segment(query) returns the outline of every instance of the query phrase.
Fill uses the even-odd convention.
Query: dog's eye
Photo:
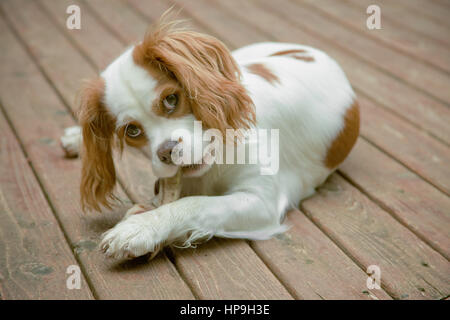
[[[142,130],[140,128],[133,124],[129,124],[126,129],[126,132],[127,136],[132,137],[130,138],[135,138],[141,135],[142,134]]]
[[[169,94],[163,101],[163,103],[165,110],[168,114],[172,113],[175,109],[178,102],[178,96],[175,94]]]

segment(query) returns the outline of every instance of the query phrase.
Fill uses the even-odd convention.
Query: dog
[[[83,210],[114,206],[113,190],[116,182],[116,174],[112,155],[113,149],[128,146],[141,149],[149,155],[154,175],[160,178],[170,177],[182,170],[182,197],[175,201],[147,211],[144,206],[133,207],[118,224],[103,235],[100,247],[107,256],[119,259],[136,257],[151,253],[155,254],[165,245],[188,247],[216,236],[257,240],[269,238],[289,228],[283,223],[286,212],[298,206],[301,200],[312,195],[315,191],[349,154],[359,135],[359,107],[353,90],[343,71],[336,62],[322,51],[301,44],[267,42],[248,45],[231,53],[223,43],[214,37],[185,29],[163,19],[145,35],[143,41],[129,48],[107,67],[98,78],[92,80],[82,89],[78,116],[80,126],[67,129],[60,142],[69,155],[81,153],[82,167],[80,192]],[[278,152],[278,166],[269,174],[263,164],[258,162],[250,164],[205,162],[204,152],[195,152],[191,163],[176,163],[173,159],[173,152],[178,146],[184,155],[194,150],[194,125],[200,121],[202,134],[211,129],[225,140],[232,129],[242,133],[254,130],[276,130],[278,138],[274,147]],[[244,134],[226,146],[255,144]],[[203,140],[198,146],[204,151],[207,145]],[[262,140],[257,140],[256,146],[262,149]]]

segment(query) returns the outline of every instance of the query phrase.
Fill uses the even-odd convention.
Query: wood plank
[[[110,31],[114,34],[125,44],[132,44],[140,41],[147,30],[148,24],[137,16],[135,11],[123,1],[97,0],[91,0],[87,1],[83,0],[84,7],[91,8],[90,12],[104,25],[108,27]],[[111,21],[114,28],[109,26]]]
[[[390,298],[385,292],[376,290],[371,292],[364,287],[367,275],[347,257],[332,244],[315,226],[310,223],[306,225],[311,234],[317,234],[310,240],[302,237],[291,240],[291,246],[280,248],[279,241],[275,240],[252,243],[252,246],[282,281],[284,285],[290,288],[289,292],[297,299],[318,299],[322,298],[329,299],[337,298],[358,299],[377,297],[384,300]],[[188,277],[195,277],[201,283],[205,281],[202,277],[198,278],[198,269],[215,262],[216,258],[204,256],[209,252],[209,244],[192,251],[194,255],[183,266],[184,253],[187,251],[179,251],[181,256],[177,257],[176,262],[180,261],[179,270]],[[146,15],[152,18],[157,18],[160,13],[154,9],[154,1],[151,7],[143,5],[141,1],[135,1],[139,9]],[[220,286],[203,284],[199,287],[204,291],[209,292],[215,296],[219,295]],[[311,268],[307,260],[306,264],[302,264],[306,255],[312,260],[316,261],[320,267]],[[340,283],[340,290],[338,291],[330,287],[329,279],[334,279]],[[342,273],[336,272],[335,263],[349,270],[353,273]],[[300,246],[307,246],[312,249],[307,252],[296,250]],[[163,12],[170,5],[165,3],[159,11]],[[314,248],[321,245],[322,251],[318,253]],[[295,230],[305,230],[299,224]],[[265,247],[278,249],[263,251]],[[205,28],[196,30],[209,33]],[[221,278],[228,277],[228,274],[222,274]],[[273,253],[277,250],[281,250],[278,255]],[[218,266],[219,270],[225,266]],[[196,11],[196,8],[189,8]],[[329,278],[323,275],[328,274]],[[228,256],[224,254],[224,259]]]
[[[300,299],[384,299],[391,299],[384,290],[374,289],[368,289],[366,283],[368,275],[360,268],[329,239],[301,212],[295,210],[288,213],[288,223],[291,227],[286,233],[281,234],[270,240],[250,242],[252,247],[264,260],[296,297]]]
[[[411,31],[405,28],[400,24],[392,22],[388,19],[382,21],[382,29],[378,30],[371,30],[367,28],[366,23],[368,16],[358,7],[344,1],[337,2],[330,0],[325,0],[315,1],[307,0],[306,2],[329,18],[337,21],[341,24],[345,25],[362,35],[376,40],[382,45],[387,46],[409,56],[413,57],[423,63],[428,64],[448,72],[450,71],[450,52],[448,47],[440,44],[426,37],[422,37]]]
[[[368,6],[372,4],[378,5],[382,10],[382,19],[385,20],[387,19],[396,23],[400,24],[404,27],[419,35],[437,41],[450,47],[450,40],[448,36],[448,28],[444,25],[437,22],[424,16],[419,12],[414,12],[407,10],[396,1],[370,0],[346,0],[365,11]]]
[[[240,47],[254,42],[267,41],[267,37],[254,28],[250,28],[243,22],[237,19],[229,19],[225,13],[219,10],[209,10],[210,4],[196,1],[184,1],[180,2],[174,1],[168,1],[154,0],[158,7],[163,8],[170,8],[175,3],[179,4],[181,8],[185,8],[181,12],[181,17],[189,17],[194,18],[200,30],[209,30],[208,33],[214,32],[220,34],[220,28],[225,27],[227,31],[234,35],[232,42],[228,39],[219,39],[229,46]],[[154,11],[141,1],[137,0],[129,0],[127,1],[153,19],[157,17],[154,15],[161,14]],[[202,17],[209,14],[208,19],[210,21],[216,21],[216,24],[212,25]],[[196,10],[191,10],[192,6]]]
[[[10,300],[65,299],[94,299],[83,273],[80,274],[80,289],[67,289],[66,282],[69,275],[65,272],[69,266],[79,266],[72,251],[59,227],[58,223],[21,148],[4,116],[0,112],[0,130],[2,134],[0,141],[0,284],[0,299]],[[3,75],[3,66],[0,71]]]
[[[442,24],[447,27],[450,32],[450,23],[448,18],[450,13],[450,10],[444,6],[440,6],[440,5],[431,1],[415,0],[398,0],[397,2],[407,10],[413,11],[421,15],[423,15],[430,19]]]
[[[262,0],[257,3],[263,5],[266,10],[276,10],[283,18],[294,19],[297,24],[313,35],[328,41],[371,64],[385,71],[385,72],[401,79],[412,86],[432,96],[446,104],[450,104],[450,90],[447,89],[450,85],[450,75],[420,63],[409,57],[401,54],[390,48],[379,46],[379,44],[371,39],[360,35],[340,24],[322,15],[312,7],[303,2],[299,2],[295,3],[283,0],[277,1],[276,5],[273,1],[267,0]]]
[[[323,186],[318,189],[316,196],[304,201],[301,206],[309,218],[317,225],[364,268],[374,265],[379,266],[381,273],[381,286],[396,299],[439,299],[447,296],[450,291],[449,275],[450,271],[450,262],[432,249],[365,196],[361,192],[337,175],[333,175]]]
[[[289,42],[298,42],[322,49],[338,61],[342,66],[357,92],[366,94],[382,106],[419,127],[425,130],[446,143],[450,143],[450,128],[448,124],[450,120],[450,115],[447,107],[420,93],[407,85],[352,57],[338,48],[307,33],[295,26],[257,6],[252,1],[243,1],[232,0],[218,3],[232,14],[247,21],[257,28],[266,33],[269,40]],[[224,38],[232,38],[233,34],[229,34],[224,27],[217,36]],[[187,6],[188,2],[184,1],[182,5]]]
[[[150,24],[158,20],[165,11],[169,9],[172,5],[167,2],[163,0],[155,0],[151,2],[151,7],[149,7],[149,4],[145,2],[137,0],[124,0],[125,3],[136,12],[143,21]],[[183,21],[183,25],[194,30],[201,30],[205,28],[202,21],[200,21],[193,19],[182,10],[175,9],[174,11],[175,15],[174,18]],[[115,26],[111,24],[111,27],[115,27]]]
[[[449,259],[450,255],[450,198],[437,190],[419,177],[388,157],[366,141],[360,138],[348,159],[341,165],[339,171],[357,187],[391,213],[400,221],[436,250]]]
[[[365,96],[361,95],[358,98],[362,110],[361,123],[361,132],[362,136],[402,163],[407,167],[418,174],[423,178],[431,183],[443,192],[450,194],[450,167],[445,164],[450,163],[450,151],[448,147],[425,134],[409,124],[399,119],[385,110],[379,107]]]
[[[196,292],[201,299],[236,299],[240,300],[267,299],[273,300],[278,299],[288,300],[293,298],[274,276],[261,259],[256,256],[255,253],[245,241],[226,239],[214,238],[204,244],[200,245],[196,248],[182,249],[173,249],[173,251],[178,269],[188,282],[195,285]]]
[[[112,212],[99,215],[83,214],[80,209],[78,188],[80,171],[80,160],[69,161],[63,157],[63,153],[57,142],[64,127],[74,125],[74,121],[51,87],[14,37],[4,24],[2,17],[1,22],[1,42],[9,50],[2,50],[1,61],[3,71],[0,83],[0,94],[6,112],[14,125],[41,182],[45,189],[63,227],[65,232],[92,284],[96,298],[107,299],[186,299],[194,298],[190,290],[167,258],[161,255],[149,265],[145,259],[124,263],[106,260],[102,254],[96,250],[100,234],[115,224],[124,215],[124,207],[120,207]],[[42,44],[60,40],[56,34],[51,34],[54,29],[33,2],[25,1],[2,1],[2,12],[8,12],[8,20],[14,20],[14,26],[29,26],[40,31]],[[119,193],[125,204],[130,205],[123,193]],[[54,57],[66,53],[60,50],[52,55]],[[37,39],[33,39],[36,49]],[[71,77],[70,73],[65,77]]]
[[[37,5],[49,15],[50,20],[65,26],[68,15],[65,13],[68,6],[73,4],[79,6],[81,11],[81,29],[69,29],[65,27],[60,30],[70,42],[74,46],[83,54],[81,59],[79,54],[75,53],[71,54],[71,58],[76,56],[77,65],[79,60],[87,60],[90,62],[90,67],[86,67],[86,70],[82,69],[83,77],[91,76],[94,73],[88,69],[92,68],[96,74],[112,62],[123,50],[123,45],[110,31],[102,27],[98,27],[97,17],[92,15],[88,7],[78,1],[74,1],[70,3],[58,1],[43,2],[44,5],[40,5],[38,0]],[[61,46],[60,44],[53,44],[55,50]],[[42,55],[47,54],[49,50],[42,52]],[[108,46],[102,45],[104,43],[108,43]],[[81,65],[87,65],[84,61]],[[77,78],[78,82],[83,78]],[[73,88],[67,88],[73,92]],[[70,100],[70,105],[74,102]],[[102,39],[101,43],[98,39]]]
[[[173,250],[175,264],[200,299],[241,299],[251,297],[255,299],[292,299],[290,295],[264,264],[244,241],[214,240],[194,250]],[[129,180],[135,181],[139,179],[143,185],[142,189],[129,193],[133,200],[137,202],[146,202],[153,193],[153,184],[155,177],[151,175],[150,162],[140,164],[140,168],[149,168],[146,172],[134,170],[128,170]],[[196,269],[201,263],[204,271],[211,276],[207,277]],[[202,256],[206,251],[209,258],[199,263],[198,256]],[[154,3],[151,4],[152,12],[156,12]],[[52,2],[44,1],[44,4],[53,5]],[[161,8],[158,17],[165,11]],[[65,1],[61,1],[61,5],[65,6]],[[142,18],[136,16],[132,20]],[[112,23],[111,28],[115,28]]]

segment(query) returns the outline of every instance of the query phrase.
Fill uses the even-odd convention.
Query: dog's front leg
[[[244,235],[263,230],[268,230],[276,226],[280,227],[278,215],[269,208],[267,204],[254,194],[242,192],[221,196],[195,196],[183,198],[150,211],[127,216],[113,228],[105,233],[100,246],[106,255],[115,258],[131,258],[143,255],[150,252],[155,253],[165,245],[174,244],[187,247],[202,240],[208,239],[214,235],[230,237],[234,234],[238,237],[247,237]]]

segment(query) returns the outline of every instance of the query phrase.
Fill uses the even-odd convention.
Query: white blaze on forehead
[[[119,124],[126,117],[138,118],[151,112],[151,105],[153,101],[157,96],[154,90],[158,82],[152,77],[148,71],[134,63],[133,56],[133,47],[131,47],[108,66],[101,74],[105,81],[105,103],[107,107],[117,117]]]

